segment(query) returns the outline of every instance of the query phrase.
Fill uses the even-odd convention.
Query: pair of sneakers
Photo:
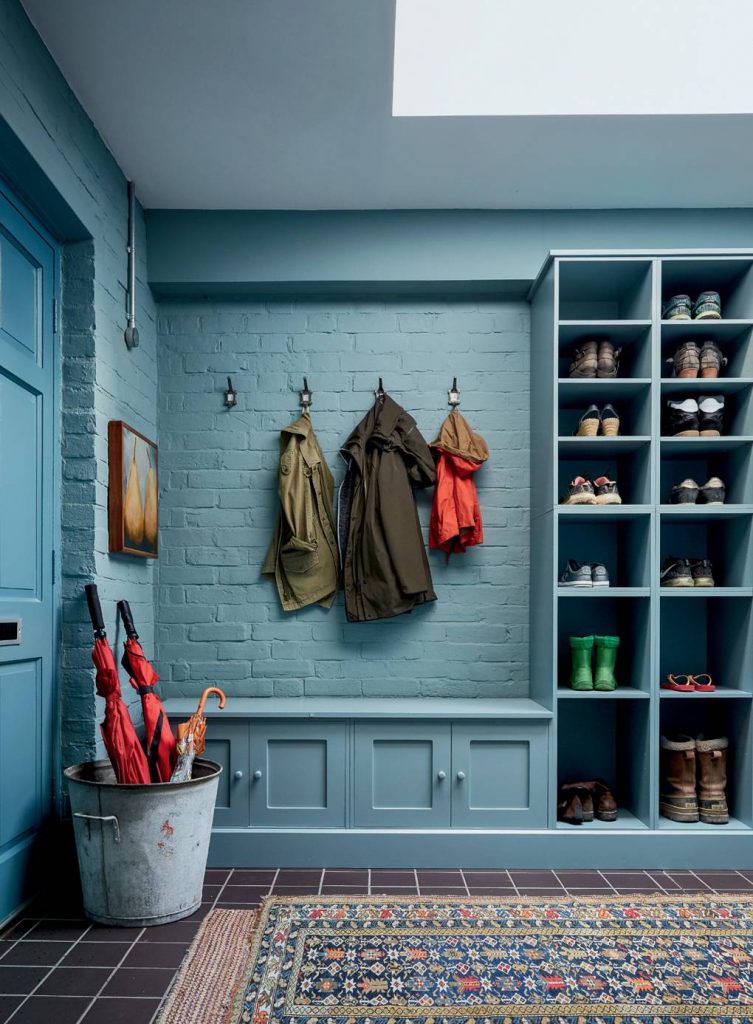
[[[663,320],[688,320],[721,319],[721,302],[719,292],[709,290],[701,293],[693,304],[688,294],[680,294],[673,296],[665,303],[662,313]]]
[[[667,434],[676,437],[720,436],[722,432],[725,400],[723,395],[704,395],[694,398],[667,401]]]
[[[715,587],[712,563],[709,559],[689,559],[674,556],[670,556],[664,560],[660,574],[660,584],[664,587]]]
[[[560,500],[561,504],[570,505],[621,504],[622,500],[619,494],[616,481],[610,480],[608,476],[604,475],[593,481],[582,476],[575,477],[571,482],[566,493]]]
[[[586,563],[582,564],[573,559],[569,559],[559,580],[559,586],[564,587],[590,588],[595,587],[601,588],[610,586],[608,571],[603,563]]]
[[[670,504],[696,504],[721,505],[725,503],[726,489],[724,482],[718,477],[713,476],[702,486],[690,477],[672,486]]]

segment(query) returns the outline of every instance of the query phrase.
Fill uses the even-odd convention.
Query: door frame
[[[49,712],[52,749],[49,753],[50,813],[60,820],[63,810],[60,688],[59,687],[62,635],[62,575],[61,566],[62,524],[61,520],[62,460],[61,434],[62,396],[62,314],[61,287],[62,253],[61,243],[51,235],[20,199],[8,180],[0,176],[0,195],[50,248],[53,255],[53,269],[51,287],[53,310],[51,319],[53,336],[52,341],[53,378],[52,401],[52,513],[53,517],[52,532],[53,554],[55,570],[52,581],[51,609],[52,649],[50,670],[51,686],[47,698],[50,703]]]

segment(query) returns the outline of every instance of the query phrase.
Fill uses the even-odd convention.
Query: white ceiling
[[[249,209],[546,208],[753,206],[753,118],[746,115],[691,117],[626,116],[392,117],[394,0],[23,0],[26,10],[64,74],[127,175],[135,180],[140,201],[150,208]],[[700,49],[715,45],[714,17],[709,25],[695,25]],[[635,75],[641,75],[640,34],[635,33]],[[517,42],[535,52],[536,38]],[[464,0],[432,0],[459,5]]]

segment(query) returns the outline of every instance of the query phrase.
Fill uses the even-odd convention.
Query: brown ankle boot
[[[683,736],[673,740],[661,736],[661,747],[660,813],[671,820],[679,822],[697,822],[699,818],[698,802],[696,794],[696,743],[692,738]]]
[[[601,779],[597,779],[594,783],[595,814],[598,819],[602,821],[616,821],[618,817],[618,806],[615,798],[605,781]]]
[[[565,791],[565,787],[561,787],[560,794],[558,801],[557,816],[558,820],[571,825],[582,825],[584,820],[582,803],[578,792],[574,791]]]
[[[696,740],[696,755],[698,779],[698,802],[701,822],[713,824],[726,824],[729,820],[728,808],[725,793],[727,778],[726,768],[727,760],[728,738],[708,739],[700,738]]]

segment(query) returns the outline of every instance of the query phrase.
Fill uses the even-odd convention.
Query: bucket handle
[[[75,812],[73,816],[75,818],[87,819],[87,823],[92,820],[107,822],[109,821],[113,823],[114,837],[116,843],[120,843],[120,831],[118,818],[114,815],[100,816]],[[90,830],[91,826],[87,824],[88,829]]]

